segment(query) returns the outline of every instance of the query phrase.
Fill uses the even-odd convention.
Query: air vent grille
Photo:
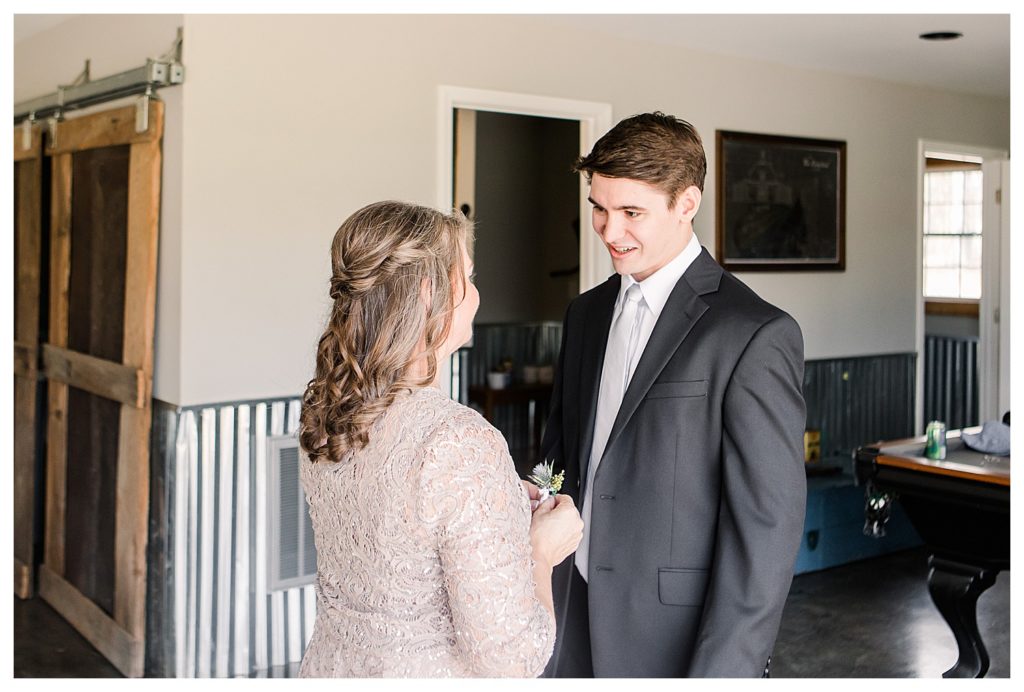
[[[294,435],[268,437],[269,482],[268,519],[271,523],[269,534],[271,541],[268,552],[269,563],[269,578],[268,589],[272,591],[291,588],[313,583],[316,576],[316,557],[312,526],[305,497],[300,484],[300,459],[298,441]]]

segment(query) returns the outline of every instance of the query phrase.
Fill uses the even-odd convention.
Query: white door
[[[925,305],[923,271],[924,189],[927,156],[964,161],[980,161],[982,165],[983,192],[981,294],[978,306],[978,421],[998,419],[1009,409],[1009,231],[1009,171],[1008,152],[980,146],[943,142],[919,140],[918,259],[918,307],[916,319],[917,362],[917,389],[915,409],[916,429],[920,435],[924,432],[924,401]]]
[[[983,210],[982,295],[979,308],[979,412],[981,421],[1000,419],[1010,406],[1010,294],[1009,290],[1010,274],[1010,177],[1009,162],[1005,160],[986,160],[983,166],[984,203]]]

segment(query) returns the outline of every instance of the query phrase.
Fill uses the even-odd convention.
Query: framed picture
[[[716,247],[718,260],[727,270],[740,271],[845,270],[845,142],[726,131],[716,132],[717,171]]]

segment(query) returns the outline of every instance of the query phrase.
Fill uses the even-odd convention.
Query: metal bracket
[[[22,122],[22,141],[21,146],[22,150],[27,151],[31,149],[33,136],[33,128],[36,120],[34,111],[32,112],[27,119]]]
[[[55,148],[57,144],[58,123],[63,120],[63,111],[66,99],[66,91],[89,83],[91,79],[91,60],[86,58],[83,70],[69,85],[58,85],[55,97],[56,110],[47,118],[48,132],[48,139],[50,148]]]
[[[151,84],[153,83],[164,84],[168,83],[168,67],[166,63],[158,62],[147,58],[146,68],[148,75],[147,81]]]
[[[158,60],[162,62],[181,62],[181,53],[183,41],[183,28],[178,26],[175,39],[172,43],[170,47]]]
[[[14,119],[15,126],[32,114],[39,120],[53,116],[58,120],[62,120],[64,111],[69,111],[144,93],[150,98],[158,98],[157,91],[166,86],[182,84],[184,80],[184,68],[181,63],[183,30],[179,26],[176,38],[163,58],[148,59],[143,66],[95,80],[91,79],[91,63],[86,59],[84,68],[71,84],[58,86],[54,93],[15,104]],[[140,124],[148,125],[148,114],[142,114]]]
[[[149,119],[149,106],[152,95],[152,87],[147,87],[146,92],[137,99],[136,106],[135,131],[140,134],[148,131]]]
[[[57,144],[58,123],[63,119],[62,112],[58,111],[47,119],[48,133],[49,144],[50,148],[56,148]]]
[[[84,65],[83,71],[77,75],[71,83],[67,85],[59,85],[57,89],[64,89],[70,87],[80,86],[89,83],[91,80],[91,60],[86,58]]]
[[[183,31],[182,27],[178,27],[176,37],[170,48],[158,59],[160,63],[165,63],[169,69],[167,76],[167,84],[180,84],[184,82],[184,68],[181,62],[183,41]]]

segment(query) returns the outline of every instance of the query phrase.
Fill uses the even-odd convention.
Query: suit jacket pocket
[[[708,390],[708,380],[698,380],[694,381],[658,382],[652,384],[645,399],[673,398],[696,397],[706,397]]]
[[[665,605],[688,606],[703,606],[709,578],[709,571],[701,569],[667,568],[659,568],[658,573],[659,601]]]

